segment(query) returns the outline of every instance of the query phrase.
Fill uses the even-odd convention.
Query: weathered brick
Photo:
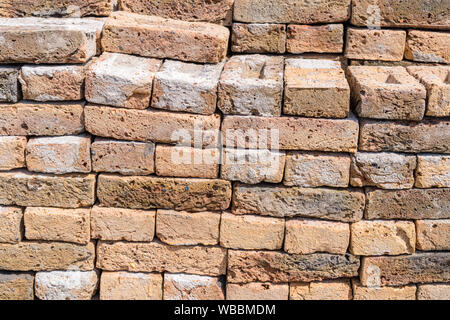
[[[251,24],[233,23],[232,30],[232,45],[231,49],[233,52],[246,53],[279,53],[281,54],[285,52],[286,34],[286,26],[282,24]]]
[[[353,103],[359,116],[364,118],[387,119],[412,120],[422,120],[425,112],[426,100],[426,91],[423,85],[413,77],[402,67],[350,66],[347,70],[352,91],[352,97]]]
[[[359,281],[353,280],[353,299],[356,300],[416,300],[416,291],[417,289],[415,285],[410,285],[395,287],[366,287],[361,285]]]
[[[337,254],[345,254],[349,245],[350,237],[350,229],[349,224],[337,222],[322,221],[299,219],[290,219],[286,221],[286,234],[284,244],[284,251],[294,254],[309,254],[319,252],[323,252]]]
[[[19,84],[18,79],[19,71],[19,67],[13,66],[0,66],[0,102],[17,102],[19,99],[20,91],[18,85]]]
[[[216,63],[224,59],[226,56],[229,34],[229,30],[222,26],[201,22],[188,22],[177,20],[167,19],[155,16],[148,16],[125,12],[114,12],[108,18],[103,29],[102,44],[104,51],[133,54],[143,56],[157,58],[168,58],[177,60],[188,61],[203,63]]]
[[[226,290],[227,300],[288,300],[289,294],[289,284],[268,283],[252,282],[253,283],[239,284],[227,283]]]
[[[443,155],[418,155],[417,160],[416,181],[415,186],[419,188],[431,188],[435,187],[450,188],[450,155],[447,156]]]
[[[344,26],[341,24],[329,24],[327,25],[314,26],[302,25],[288,25],[287,30],[286,51],[290,53],[303,53],[307,52],[324,53],[340,53],[343,51],[344,39]]]
[[[0,243],[17,243],[22,239],[23,213],[21,208],[13,207],[4,207],[0,206]]]
[[[256,214],[267,215],[277,217],[291,217],[295,216],[315,218],[347,222],[352,222],[359,221],[362,217],[365,199],[364,193],[358,190],[338,190],[322,188],[305,188],[264,185],[253,186],[238,184],[234,185],[233,200],[233,213],[238,214]]]
[[[0,272],[0,300],[34,300],[34,276],[30,273],[20,273]]]
[[[450,250],[450,219],[443,220],[415,220],[417,236],[417,241],[416,245],[417,249],[425,251],[442,250]]]
[[[172,274],[164,273],[164,300],[224,300],[223,283],[221,279],[216,277],[182,274]]]
[[[100,300],[161,300],[163,293],[162,291],[163,279],[161,274],[141,273],[119,272],[111,272],[103,271],[101,276],[100,287]]]
[[[26,137],[12,136],[0,136],[0,170],[10,170],[25,167],[25,151],[27,143]]]
[[[450,298],[450,284],[426,284],[424,285],[419,285],[417,289],[417,300],[449,300]]]
[[[226,249],[218,247],[192,246],[168,246],[156,242],[146,243],[133,243],[121,242],[109,243],[100,241],[97,247],[97,267],[104,270],[111,271],[151,272],[185,273],[214,276],[224,274],[226,270]]]
[[[216,245],[219,241],[219,227],[221,216],[219,213],[209,212],[200,212],[196,213],[182,212],[184,211],[179,212],[171,210],[157,210],[156,231],[156,236],[163,242],[170,245],[195,245],[199,244],[208,245]]]
[[[428,62],[443,63],[450,64],[450,52],[449,48],[450,40],[450,33],[446,32],[437,32],[414,30],[409,30],[406,42],[405,55],[405,59],[422,62]]]
[[[330,281],[317,282],[305,283],[299,282],[290,284],[290,292],[289,296],[290,300],[348,300],[352,299],[352,292],[350,284],[348,280],[328,280]]]
[[[219,82],[218,101],[218,108],[225,114],[251,115],[268,116],[279,116],[281,112],[283,85],[283,57],[258,55],[237,55],[230,58],[226,63]]]

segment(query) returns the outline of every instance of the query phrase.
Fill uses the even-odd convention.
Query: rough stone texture
[[[98,284],[98,272],[93,270],[94,271],[59,271],[37,272],[35,278],[35,295],[41,300],[90,300],[97,290]]]
[[[345,154],[326,154],[315,152],[311,153],[297,152],[295,153],[288,153],[286,157],[286,163],[283,184],[287,186],[312,187],[320,187],[324,186],[331,187],[347,187],[349,183],[350,162],[351,162],[350,156]]]
[[[217,247],[193,246],[168,246],[156,242],[146,243],[132,243],[120,242],[110,243],[99,241],[97,248],[97,267],[104,270],[111,271],[154,272],[186,273],[202,275],[208,275],[215,276],[225,274],[226,268],[226,249]]]
[[[85,207],[93,205],[95,198],[94,194],[95,190],[95,175],[71,175],[59,176],[39,174],[33,174],[22,170],[10,172],[0,173],[0,205],[8,205],[31,206],[37,207],[42,206],[46,206],[66,208],[72,208]]]
[[[344,26],[341,24],[329,24],[327,25],[314,26],[302,25],[288,25],[287,32],[286,51],[290,53],[303,53],[307,52],[324,53],[340,53],[343,51],[344,41]]]
[[[224,300],[223,283],[221,279],[216,277],[182,274],[172,274],[164,273],[164,300]]]
[[[419,285],[417,289],[417,299],[420,300],[449,300],[450,298],[450,284],[428,284],[424,285]]]
[[[385,286],[395,286],[413,283],[446,282],[450,281],[450,270],[448,266],[450,262],[450,252],[440,252],[436,253],[423,253],[411,255],[406,255],[390,257],[363,257],[360,274],[362,285],[370,287]]]
[[[103,271],[101,276],[100,287],[100,300],[161,300],[163,295],[162,290],[163,279],[161,274],[140,273],[120,272],[111,272]]]
[[[450,33],[446,32],[436,32],[413,30],[409,30],[405,50],[405,59],[422,62],[450,63],[450,52],[449,48],[450,38]]]
[[[282,24],[250,24],[234,23],[232,29],[232,46],[231,48],[232,52],[247,53],[277,53],[281,54],[285,52],[286,34],[286,26]]]
[[[350,247],[349,249],[352,254],[363,256],[390,255],[410,254],[414,253],[416,236],[415,226],[413,222],[399,221],[361,221],[351,224],[351,236]]]
[[[409,285],[397,287],[366,287],[361,285],[359,281],[353,280],[353,299],[356,300],[416,300],[416,293],[417,289],[415,285]]]
[[[160,58],[168,58],[177,60],[188,61],[203,63],[216,63],[223,60],[226,55],[229,35],[229,30],[222,26],[201,22],[188,22],[177,20],[167,19],[155,16],[148,16],[125,12],[114,12],[109,17],[106,22],[103,30],[102,45],[104,51],[133,54],[147,57]]]
[[[354,118],[339,120],[284,117],[256,117],[234,116],[226,116],[222,123],[222,129],[223,143],[228,147],[248,148],[256,140],[259,144],[273,149],[277,148],[281,150],[301,150],[318,151],[341,152],[349,152],[353,153],[357,151],[358,129],[358,121]],[[440,142],[433,141],[435,144]],[[442,139],[442,134],[439,139]]]
[[[369,188],[366,192],[366,200],[365,219],[450,219],[450,188],[444,189],[421,189],[399,190],[378,190]]]
[[[364,118],[387,119],[410,120],[422,120],[425,112],[426,102],[426,91],[423,85],[413,77],[402,67],[350,66],[347,71],[352,90],[352,101],[359,116]]]
[[[442,250],[450,250],[450,218],[445,220],[415,220],[417,235],[417,241],[416,245],[417,249],[425,251]]]
[[[34,242],[29,241],[16,244],[0,244],[0,269],[4,270],[25,271],[39,271],[62,270],[67,270],[71,269],[85,271],[92,270],[94,266],[95,252],[94,244],[92,242],[86,245],[82,245],[69,243],[53,242]]]
[[[425,152],[438,153],[450,153],[450,121],[443,120],[439,121],[435,120],[425,120],[419,123],[403,122],[392,122],[388,121],[382,122],[363,120],[360,124],[360,138],[359,149],[362,151],[369,151],[373,152],[380,151],[387,151],[417,153]]]
[[[416,181],[415,186],[419,188],[434,188],[432,187],[450,188],[450,155],[446,156],[442,155],[418,155],[417,160]]]
[[[161,60],[139,57],[117,53],[110,53],[106,52],[91,64],[86,74],[86,83],[85,87],[86,100],[93,103],[108,105],[133,109],[146,109],[149,107],[154,75],[159,69],[161,65]]]
[[[220,154],[219,149],[202,149],[187,147],[172,146],[158,145],[156,148],[155,163],[156,161],[156,174],[160,176],[185,177],[204,178],[209,178],[213,179],[218,177],[219,172]]]
[[[29,273],[20,273],[0,272],[0,300],[34,300],[34,276]]]
[[[197,64],[171,60],[166,60],[159,72],[155,75],[152,98],[151,104],[153,108],[210,115],[216,111],[217,96],[217,90],[219,79],[225,63],[225,61],[215,64]]]
[[[263,217],[247,215],[241,216],[228,213],[222,214],[220,229],[220,245],[225,248],[242,249],[252,249],[256,250],[261,249],[276,250],[281,249],[283,244],[285,223],[284,219],[267,217]]]
[[[0,171],[6,170],[10,170],[25,167],[25,151],[27,143],[26,137],[12,136],[0,136]]]
[[[148,175],[154,173],[155,169],[154,157],[155,151],[155,144],[150,142],[119,141],[100,138],[96,138],[94,142],[91,145],[92,167],[93,171],[100,172],[119,173],[123,175]]]
[[[154,210],[145,211],[143,210],[116,208],[103,208],[105,207],[94,206],[91,211],[90,225],[91,231],[91,238],[112,241],[120,241],[120,240],[137,242],[140,241],[152,241],[154,237],[156,213]]]
[[[282,252],[266,251],[241,251],[229,250],[228,255],[228,271],[227,280],[231,283],[266,282],[276,283],[291,282],[309,282],[318,280],[339,278],[356,276],[358,274],[359,262],[359,258],[351,255],[335,255],[322,253],[306,255],[290,255]]]
[[[4,207],[0,206],[0,243],[17,243],[21,240],[22,236],[22,229],[23,223],[22,221],[23,217],[23,213],[21,208],[13,207]]]
[[[13,66],[0,66],[0,102],[17,102],[19,99],[20,91],[18,87],[18,83],[19,67]]]
[[[261,283],[259,282],[251,282],[253,283],[239,284],[227,283],[226,289],[227,293],[227,300],[288,300],[289,296],[289,285],[287,284]]]
[[[211,212],[200,212],[196,213],[184,212],[179,212],[171,210],[157,210],[156,231],[156,236],[163,242],[170,245],[195,245],[199,244],[206,245],[216,245],[219,241],[219,227],[221,216],[219,213]]]
[[[393,153],[373,153],[359,152],[352,156],[350,176],[350,184],[355,187],[372,186],[383,189],[409,189],[413,187],[414,183],[414,172],[417,163],[415,155],[405,155]]]
[[[347,21],[350,17],[350,0],[319,0],[311,2],[306,2],[302,0],[235,0],[234,11],[234,20],[242,22],[264,22],[287,23],[293,23],[308,24]]]
[[[350,284],[348,280],[330,280],[322,282],[300,283],[290,283],[290,292],[289,296],[290,300],[352,300],[352,292]]]
[[[286,59],[286,68],[284,78],[285,87],[283,114],[297,115],[309,117],[341,118],[345,118],[349,115],[350,103],[350,88],[345,77],[344,71],[342,70],[338,61],[324,60],[300,59]]]
[[[224,210],[229,207],[231,200],[231,183],[227,181],[215,179],[188,179],[145,177],[123,177],[112,175],[101,174],[98,178],[97,193],[101,206],[146,209],[156,208],[195,211],[218,210]]]
[[[309,254],[319,252],[323,252],[335,254],[345,254],[349,245],[350,237],[350,229],[349,224],[337,222],[322,221],[299,219],[290,219],[286,221],[286,234],[284,244],[284,252],[295,254]]]
[[[339,190],[320,188],[308,188],[288,187],[264,185],[253,186],[236,184],[234,188],[233,197],[233,213],[238,214],[258,214],[279,217],[291,217],[296,216],[316,218],[347,222],[353,222],[361,220],[364,207],[364,193],[358,190]]]
[[[83,116],[83,109],[84,103],[67,102],[61,103],[48,103],[44,104],[28,102],[13,104],[0,104],[0,135],[14,135],[23,136],[28,135],[51,136],[56,136],[80,133],[84,131]]]
[[[283,57],[258,55],[237,55],[230,58],[226,63],[219,82],[218,101],[218,108],[225,114],[251,115],[268,116],[277,116],[281,115],[282,96],[283,88]]]
[[[88,136],[63,136],[59,137],[49,137],[31,138],[28,142],[26,150],[26,163],[29,171],[47,173],[61,174],[72,173],[89,173],[91,170],[91,163],[90,150],[91,138]]]
[[[0,49],[0,63],[31,63],[35,64],[46,63],[83,63],[87,61],[97,53],[97,34],[99,34],[103,26],[103,21],[94,19],[88,19],[68,18],[64,19],[52,18],[41,18],[29,17],[27,18],[0,18],[0,36],[2,40],[2,45]]]
[[[281,152],[264,149],[259,150],[241,149],[224,148],[222,154],[221,177],[223,179],[233,181],[238,181],[250,184],[256,184],[262,182],[278,183],[282,181],[285,164],[285,153]]]

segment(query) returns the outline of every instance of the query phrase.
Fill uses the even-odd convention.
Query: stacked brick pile
[[[0,8],[0,94],[0,299],[194,299],[450,299],[450,65],[450,8],[447,1],[329,0],[253,0],[181,1],[119,0],[118,8],[113,0],[2,0]]]

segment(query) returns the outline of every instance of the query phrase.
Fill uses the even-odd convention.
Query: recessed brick
[[[22,239],[23,219],[23,212],[21,208],[15,207],[6,207],[0,206],[0,243],[18,243]]]
[[[415,186],[419,188],[431,188],[435,187],[446,188],[450,188],[450,155],[418,155],[417,160],[416,181]]]
[[[18,102],[20,93],[18,83],[19,67],[13,66],[0,66],[0,102]]]
[[[287,30],[286,50],[290,53],[304,53],[308,52],[323,53],[340,53],[343,51],[344,39],[344,26],[341,24],[329,24],[327,25],[314,26],[302,25],[288,25]]]
[[[164,273],[164,300],[224,300],[223,282],[220,278],[216,277],[182,274],[174,274]]]
[[[416,220],[417,242],[417,249],[425,251],[450,250],[450,237],[448,236],[450,233],[450,219],[445,219],[441,220]]]
[[[449,52],[450,34],[447,32],[438,32],[415,30],[409,30],[406,42],[405,55],[405,59],[422,62],[444,63],[449,64],[450,62],[450,50]]]
[[[282,24],[251,24],[233,23],[232,30],[232,46],[231,50],[234,52],[245,53],[279,53],[281,54],[285,52],[286,34],[286,26]]]
[[[251,283],[241,284],[227,283],[226,289],[227,293],[227,300],[288,300],[289,294],[289,284],[267,283],[253,282]]]
[[[352,292],[350,284],[348,280],[328,280],[330,281],[316,282],[306,283],[298,282],[290,284],[290,294],[289,296],[290,300],[352,300]]]
[[[147,273],[115,272],[111,272],[103,271],[101,276],[100,285],[100,300],[161,300],[163,294],[162,292],[163,278],[161,274]]]
[[[0,171],[6,170],[10,170],[25,167],[25,151],[27,143],[26,137],[12,136],[0,136]]]

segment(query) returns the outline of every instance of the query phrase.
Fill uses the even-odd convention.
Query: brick
[[[419,285],[417,289],[417,300],[449,300],[450,298],[450,284],[426,284],[424,285]]]
[[[96,172],[100,172],[119,173],[123,175],[148,175],[155,172],[155,164],[154,160],[155,148],[155,144],[151,142],[120,141],[101,138],[96,138],[94,142],[91,145],[92,169]]]
[[[146,177],[123,177],[112,175],[101,174],[98,178],[97,193],[101,206],[114,207],[125,207],[135,209],[150,209],[155,208],[196,211],[219,210],[224,210],[229,207],[231,200],[231,183],[227,181],[216,179],[193,179]]]
[[[346,42],[345,57],[349,59],[371,60],[384,61],[402,61],[405,49],[406,33],[404,30],[388,30],[347,28],[346,37]]]
[[[415,186],[419,188],[431,188],[435,187],[450,188],[450,155],[447,156],[443,155],[418,155],[417,160],[416,181]]]
[[[35,278],[35,289],[36,297],[42,300],[91,300],[97,289],[98,285],[98,272],[93,270],[94,271],[59,271],[37,272]]]
[[[234,11],[234,20],[242,22],[263,22],[286,23],[293,23],[308,24],[346,21],[350,16],[350,0],[338,0],[331,3],[326,0],[321,0],[310,2],[306,2],[302,0],[235,0]]]
[[[340,118],[345,118],[349,115],[350,103],[350,88],[345,77],[344,71],[342,70],[338,61],[305,59],[286,59],[286,63],[284,81],[285,85],[283,114],[296,115],[311,117]]]
[[[356,107],[356,111],[360,117],[366,118],[383,119],[412,120],[422,120],[425,112],[426,100],[426,91],[424,87],[402,67],[350,66],[347,70],[352,91],[353,103]]]
[[[23,213],[21,208],[13,207],[4,207],[0,206],[0,243],[18,243],[22,239],[23,217]]]
[[[359,281],[353,281],[353,299],[356,300],[416,300],[416,291],[417,289],[415,285],[410,285],[395,287],[366,287],[361,285]]]
[[[357,148],[358,132],[358,123],[355,118],[339,120],[286,117],[256,117],[234,116],[226,116],[223,121],[222,126],[223,143],[229,148],[233,147],[246,148],[251,147],[256,142],[266,147],[274,149],[287,150],[322,151],[335,152],[356,152]]]
[[[261,249],[276,250],[281,249],[283,244],[285,223],[284,219],[276,218],[247,215],[240,216],[228,213],[223,213],[220,224],[220,245],[225,248],[242,249]]]
[[[32,207],[46,206],[66,208],[74,208],[91,206],[94,202],[95,198],[94,194],[95,184],[95,175],[77,175],[59,176],[39,174],[34,174],[20,170],[20,171],[0,173],[0,205],[34,206]]]
[[[358,190],[338,190],[322,188],[306,188],[263,185],[253,186],[238,184],[234,185],[233,200],[233,213],[238,214],[258,214],[279,217],[292,217],[297,216],[301,217],[320,218],[336,221],[349,222],[359,221],[362,217],[365,199],[364,193]]]
[[[289,296],[290,300],[352,300],[352,292],[350,284],[348,280],[330,280],[328,281],[319,282],[303,283],[302,282],[296,283],[290,283],[290,292]]]
[[[366,120],[360,122],[360,136],[359,149],[362,151],[369,151],[373,152],[382,151],[387,151],[417,153],[427,152],[434,153],[450,153],[450,121],[440,120],[424,120],[419,123],[386,121],[382,122]]]
[[[0,18],[0,34],[2,41],[2,50],[0,50],[0,63],[31,63],[35,64],[46,63],[48,64],[53,63],[57,64],[66,63],[83,63],[87,61],[97,53],[97,34],[99,35],[103,25],[103,21],[92,19],[85,19],[69,18],[65,19],[51,18],[41,18],[29,17],[27,18]]]
[[[229,30],[222,26],[201,22],[188,22],[177,20],[167,19],[155,16],[148,16],[125,12],[114,12],[109,17],[106,22],[103,30],[102,45],[104,51],[133,54],[147,57],[160,58],[165,58],[202,63],[216,63],[223,60],[226,56],[229,34]]]
[[[0,272],[0,300],[34,300],[34,276],[30,273],[20,273]]]
[[[283,184],[287,186],[312,187],[320,187],[324,186],[333,187],[347,187],[349,183],[350,162],[351,162],[350,156],[345,154],[326,154],[315,152],[310,153],[298,152],[293,153],[288,153],[286,157],[286,163]]]
[[[286,221],[286,234],[284,244],[284,252],[295,254],[309,254],[318,252],[322,252],[336,254],[345,254],[349,245],[350,237],[350,226],[346,223],[298,219],[290,219]]]
[[[209,212],[205,212],[191,213],[183,211],[179,212],[171,210],[157,210],[156,231],[156,236],[163,242],[170,245],[195,245],[199,244],[208,245],[216,245],[219,241],[219,227],[221,216],[219,213]]]
[[[92,242],[86,245],[57,242],[36,242],[28,241],[15,244],[0,244],[0,269],[4,270],[25,271],[45,271],[71,269],[75,269],[83,271],[92,270],[94,266],[95,252],[94,244]]]
[[[220,153],[219,149],[202,149],[187,147],[159,145],[156,148],[155,163],[156,161],[156,174],[160,176],[183,177],[209,178],[213,179],[218,177],[220,158]]]
[[[25,209],[24,217],[25,237],[29,240],[37,240],[54,241],[69,242],[83,244],[88,244],[90,240],[90,209],[71,209],[29,207]]]
[[[221,279],[216,277],[182,274],[172,274],[164,273],[164,300],[224,300],[223,283]]]
[[[86,83],[85,88],[86,100],[93,103],[133,109],[145,109],[149,108],[153,81],[155,73],[159,70],[162,60],[152,59],[117,53],[111,53],[105,52],[96,60],[91,64],[86,74]]]
[[[26,137],[12,136],[0,136],[0,170],[10,170],[25,167],[25,151],[27,143]]]
[[[232,30],[232,46],[231,48],[232,52],[247,53],[279,53],[281,54],[285,52],[286,34],[286,26],[282,24],[251,24],[233,23]]]
[[[188,21],[202,21],[220,24],[223,25],[231,25],[234,0],[218,0],[214,1],[196,0],[180,1],[176,0],[158,1],[136,0],[120,0],[120,10],[129,11],[144,14]]]
[[[101,276],[100,289],[100,300],[162,300],[162,289],[163,279],[161,274],[141,273],[119,272],[109,272],[103,271]]]
[[[0,66],[0,101],[3,102],[13,102],[13,103],[18,101],[20,96],[20,91],[18,86],[19,82],[18,83],[19,68],[15,66]]]
[[[80,133],[84,131],[83,116],[83,109],[84,103],[67,102],[59,103],[50,103],[42,104],[30,102],[24,102],[15,104],[0,104],[0,135],[12,135],[23,136],[28,135],[51,136],[57,136],[75,134]]]
[[[289,294],[289,284],[284,284],[266,283],[252,282],[254,283],[239,284],[227,283],[226,289],[227,293],[227,300],[288,300]]]
[[[300,25],[288,25],[287,30],[287,35],[286,48],[287,52],[296,54],[309,52],[322,53],[340,53],[343,51],[344,41],[344,28],[343,24],[329,24],[325,25],[316,26]]]
[[[91,170],[91,163],[90,150],[91,138],[88,136],[62,136],[60,137],[47,137],[31,138],[28,142],[26,151],[26,161],[28,170],[36,172],[62,174],[79,172],[80,173],[89,173]]]
[[[219,79],[225,63],[224,61],[216,64],[197,64],[171,60],[166,60],[159,72],[155,75],[152,98],[151,104],[153,108],[210,115],[215,112],[217,100],[217,91]]]
[[[439,252],[437,253],[423,253],[411,255],[394,256],[390,257],[386,256],[378,257],[364,257],[362,260],[360,275],[362,285],[370,287],[383,286],[397,286],[412,283],[448,282],[450,278],[450,271],[448,267],[450,260],[450,252]]]
[[[279,116],[281,112],[283,85],[283,57],[258,55],[237,55],[230,58],[226,63],[219,82],[218,101],[218,108],[225,114],[253,115],[266,116]]]
[[[415,220],[417,236],[417,241],[416,245],[417,249],[425,251],[446,250],[450,250],[450,237],[448,236],[450,233],[450,219],[444,220]]]
[[[145,243],[133,243],[121,242],[109,243],[100,241],[97,247],[97,267],[107,271],[153,272],[185,273],[215,276],[225,274],[226,264],[226,250],[219,247],[191,246],[168,246],[157,242]]]
[[[421,189],[399,190],[385,190],[367,189],[366,194],[366,204],[365,219],[446,219],[450,218],[450,189]]]
[[[282,181],[285,163],[285,153],[281,152],[264,149],[259,150],[241,149],[224,148],[222,154],[221,177],[223,179],[233,181],[238,181],[250,184],[256,184],[262,182],[278,183]]]
[[[265,282],[277,283],[294,282],[307,282],[356,276],[358,274],[359,262],[359,258],[351,255],[336,255],[321,253],[306,255],[291,255],[286,253],[270,251],[242,251],[228,250],[228,273],[227,282],[232,283]]]
[[[414,223],[405,221],[361,221],[351,224],[351,236],[350,247],[349,249],[352,254],[363,256],[390,255],[411,254],[415,252],[415,243],[416,235]]]
[[[443,117],[450,116],[450,67],[440,66],[441,67],[427,66],[408,66],[407,71],[419,80],[425,87],[427,91],[427,106],[426,115],[433,117]]]
[[[447,32],[437,32],[413,30],[409,30],[406,42],[405,53],[405,59],[422,62],[428,62],[443,63],[450,64],[450,50],[449,52],[450,34]]]
[[[218,132],[220,125],[220,115],[214,114],[209,116],[157,111],[114,108],[104,106],[88,105],[84,111],[86,130],[94,135],[122,140],[131,140],[145,142],[151,141],[162,143],[190,145],[194,143],[199,143],[198,147],[205,146],[213,147],[217,145],[218,141]]]
[[[117,208],[106,208],[97,206],[93,206],[91,213],[90,222],[91,238],[112,241],[121,241],[121,240],[134,242],[143,241],[152,241],[154,237],[155,229],[156,212],[153,210],[146,211],[142,210]]]
[[[379,153],[373,153],[359,152],[352,156],[350,175],[350,184],[355,187],[372,186],[383,189],[409,189],[413,187],[414,183],[414,172],[417,163],[415,155],[405,155],[385,152]]]

